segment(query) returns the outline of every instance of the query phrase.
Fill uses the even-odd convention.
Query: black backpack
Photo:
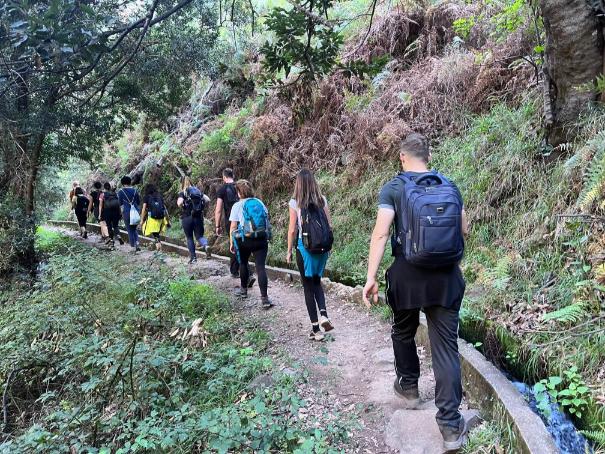
[[[104,199],[103,201],[104,205],[103,209],[109,212],[114,212],[120,210],[120,205],[118,197],[115,193],[107,190],[104,194]]]
[[[309,204],[307,208],[301,209],[301,229],[303,245],[308,252],[312,254],[319,254],[331,251],[334,239],[333,234],[324,209],[313,204]]]
[[[150,204],[149,209],[150,217],[154,219],[158,219],[159,220],[164,219],[166,211],[164,203],[162,197],[159,195],[155,195],[150,198]]]
[[[239,199],[234,183],[226,183],[225,186],[225,198],[223,201],[225,213],[229,216],[231,212],[232,207]]]
[[[77,195],[76,208],[75,206],[77,212],[85,213],[88,209],[90,203],[89,198],[82,194],[79,195]]]
[[[185,195],[186,195],[188,203],[191,209],[191,216],[198,216],[202,215],[205,207],[205,203],[203,195],[201,191],[196,187],[192,186],[187,189]]]
[[[417,176],[410,176],[404,173],[398,176],[405,184],[399,211],[400,216],[396,241],[400,246],[407,261],[416,266],[428,268],[437,268],[455,264],[462,259],[464,252],[464,240],[462,232],[462,216],[463,202],[460,194],[456,187],[444,176],[436,172],[430,172]]]

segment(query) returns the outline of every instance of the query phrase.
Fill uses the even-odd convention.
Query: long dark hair
[[[307,169],[302,169],[297,175],[295,184],[293,197],[296,201],[299,209],[307,208],[311,203],[320,208],[324,208],[325,201],[318,184],[312,172]]]
[[[145,196],[153,196],[157,194],[158,192],[157,187],[153,184],[147,184],[145,187],[144,192]]]

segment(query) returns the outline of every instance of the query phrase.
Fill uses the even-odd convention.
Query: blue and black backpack
[[[407,261],[416,266],[428,268],[437,268],[455,264],[462,259],[464,252],[464,240],[462,230],[462,217],[463,203],[460,193],[454,184],[442,175],[436,172],[431,172],[415,176],[403,173],[398,176],[405,184],[399,209],[399,223],[395,240]]]
[[[272,235],[271,226],[269,220],[268,214],[264,206],[260,200],[256,198],[250,198],[243,203],[243,213],[244,223],[238,226],[238,231],[235,232],[237,237],[241,238],[242,240],[249,239],[265,239],[270,240]]]

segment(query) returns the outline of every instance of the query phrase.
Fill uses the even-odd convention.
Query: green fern
[[[562,323],[576,323],[580,321],[586,314],[585,305],[583,302],[577,302],[570,305],[557,310],[552,312],[547,313],[543,315],[543,321],[554,321]]]
[[[605,430],[600,430],[598,431],[581,431],[581,432],[585,437],[601,446],[605,446]]]
[[[594,155],[585,174],[583,187],[578,199],[577,206],[584,211],[591,211],[598,200],[602,197],[605,186],[605,130],[598,134],[586,144],[587,148],[594,150]]]

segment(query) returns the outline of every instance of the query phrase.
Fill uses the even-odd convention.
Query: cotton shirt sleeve
[[[395,212],[396,200],[395,202],[396,189],[393,181],[390,181],[383,186],[379,194],[378,203],[378,208],[388,209]]]
[[[234,222],[240,222],[240,218],[242,213],[242,205],[243,201],[237,201],[233,206],[229,217],[229,221]]]

